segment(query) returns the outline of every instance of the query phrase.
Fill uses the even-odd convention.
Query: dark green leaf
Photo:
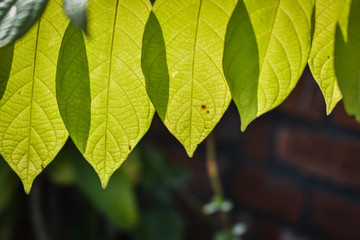
[[[343,99],[346,111],[351,115],[355,116],[355,118],[360,122],[360,90],[359,86],[360,82],[360,34],[359,30],[360,12],[360,0],[353,0],[351,4],[349,19],[346,32],[346,25],[339,23],[336,30],[335,51],[335,70],[340,89],[343,95]]]
[[[0,57],[1,61],[0,68],[0,100],[1,100],[5,91],[9,77],[11,69],[11,67],[13,59],[14,48],[14,44],[10,44],[10,45],[0,49]]]
[[[88,137],[90,128],[90,114],[91,102],[89,78],[89,70],[83,34],[70,23],[63,38],[59,55],[57,67],[56,84],[56,95],[60,113],[64,121],[66,127],[71,137],[81,153],[85,152]]]

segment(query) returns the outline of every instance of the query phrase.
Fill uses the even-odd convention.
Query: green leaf
[[[90,129],[90,124],[91,118],[90,114],[91,108],[90,83],[88,61],[86,53],[85,44],[82,32],[75,27],[70,23],[65,32],[60,49],[57,67],[56,82],[56,95],[60,113],[67,129],[80,152],[84,154],[86,147]]]
[[[335,74],[334,58],[335,46],[335,37],[336,25],[343,7],[345,0],[334,0],[330,2],[327,0],[315,0],[315,27],[309,61],[309,66],[315,79],[321,90],[325,99],[326,104],[327,114],[330,114],[335,106],[340,101],[342,97]]]
[[[67,15],[71,20],[74,25],[83,30],[87,33],[87,10],[88,0],[64,0],[64,8]]]
[[[169,76],[167,62],[166,57],[166,53],[165,44],[160,24],[157,19],[153,12],[151,11],[148,21],[147,21],[144,33],[141,63],[142,69],[146,79],[146,89],[157,112],[161,119],[164,121],[167,109],[167,105],[169,98]]]
[[[64,39],[61,56],[58,68],[58,86],[62,86],[58,92],[59,106],[61,113],[71,137],[83,154],[99,175],[103,188],[105,188],[113,172],[119,167],[149,128],[154,112],[153,106],[146,92],[144,77],[141,70],[141,57],[142,37],[151,6],[150,2],[146,0],[110,0],[108,1],[91,1],[89,5],[89,37],[85,38],[86,52],[84,48],[80,34],[73,30]]]
[[[336,30],[335,51],[335,70],[341,92],[342,92],[344,105],[346,110],[349,115],[355,116],[356,120],[360,121],[360,90],[359,86],[360,82],[360,34],[359,30],[360,12],[360,0],[352,0],[351,3],[348,25],[338,25]],[[346,8],[345,4],[344,8]]]
[[[5,0],[0,7],[0,48],[18,39],[24,35],[33,25],[39,18],[43,12],[49,0],[21,0],[13,1]]]
[[[343,5],[341,6],[342,10],[341,9],[338,21],[339,22],[338,24],[341,30],[345,41],[347,41],[347,32],[348,24],[349,20],[350,8],[352,1],[353,0],[343,0]]]
[[[9,45],[0,49],[0,57],[1,61],[0,68],[0,100],[1,100],[5,91],[7,84],[9,76],[11,69],[12,62],[13,60],[14,44],[9,44]]]
[[[32,183],[35,178],[53,159],[66,141],[68,135],[58,110],[55,95],[55,79],[56,63],[63,32],[68,24],[59,2],[61,0],[53,0],[49,2],[48,7],[43,16],[38,22],[28,33],[25,37],[17,41],[14,48],[13,61],[6,89],[0,103],[0,153],[22,180],[26,192],[29,193]],[[3,59],[1,59],[1,65],[3,64]],[[1,83],[5,80],[1,78]]]
[[[184,146],[189,156],[192,156],[197,147],[212,130],[220,119],[230,103],[231,97],[222,69],[222,60],[226,27],[231,14],[235,6],[235,0],[212,1],[208,0],[187,0],[183,1],[171,0],[157,0],[152,8],[155,15],[151,15],[144,36],[143,62],[142,67],[146,79],[148,93],[160,117],[169,130]]]
[[[311,20],[313,5],[312,0],[260,0],[256,1],[246,0],[239,2],[233,14],[229,23],[226,37],[224,53],[224,71],[234,100],[240,113],[241,121],[241,128],[243,132],[251,121],[282,103],[295,86],[307,63],[309,53],[311,36]]]

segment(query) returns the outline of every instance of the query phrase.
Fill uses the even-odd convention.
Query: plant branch
[[[215,196],[219,196],[222,200],[224,199],[222,186],[220,181],[219,172],[216,160],[215,141],[214,133],[211,133],[206,140],[206,159],[207,169],[212,189],[215,195]],[[221,220],[223,227],[226,231],[226,232],[230,233],[231,227],[230,217],[229,216],[227,212],[220,210],[219,212]]]

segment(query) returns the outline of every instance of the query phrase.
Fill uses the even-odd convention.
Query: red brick
[[[263,221],[260,225],[260,231],[259,236],[260,234],[261,239],[272,240],[277,240],[281,239],[281,228],[275,223],[268,221]]]
[[[281,161],[301,169],[309,173],[323,177],[336,183],[350,186],[360,188],[360,158],[360,140],[334,136],[323,132],[315,132],[302,129],[302,130],[286,128],[280,130],[277,141],[277,151]]]
[[[265,220],[260,225],[260,239],[271,240],[303,240],[308,239],[296,233],[289,228],[281,226],[280,226],[276,223]]]
[[[233,193],[235,201],[241,202],[261,212],[273,214],[273,215],[292,223],[297,223],[299,219],[304,201],[304,196],[301,190],[299,190],[295,184],[291,183],[287,180],[274,177],[268,176],[265,171],[252,167],[242,165],[235,170],[235,178],[233,182]]]
[[[349,116],[345,111],[344,106],[342,102],[340,102],[336,107],[333,112],[332,117],[333,117],[333,121],[338,125],[349,129],[354,130],[360,131],[360,123],[355,120],[354,118]]]
[[[348,201],[334,196],[326,193],[321,192],[316,194],[315,196],[313,208],[313,226],[315,230],[327,236],[331,239],[342,240],[356,240],[360,239],[360,205],[352,203]]]
[[[286,100],[281,104],[277,110],[284,113],[296,116],[317,122],[321,120],[322,117],[326,115],[324,101],[318,86],[315,81],[309,73],[305,71],[299,81],[297,85]]]
[[[248,155],[252,157],[263,161],[269,158],[271,150],[272,134],[272,127],[270,123],[262,119],[257,119],[260,120],[253,124],[250,124],[248,128],[244,133],[244,150]]]

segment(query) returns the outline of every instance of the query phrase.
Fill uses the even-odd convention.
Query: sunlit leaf
[[[359,30],[360,12],[360,0],[352,0],[351,5],[349,18],[347,26],[338,25],[336,30],[335,51],[335,69],[341,91],[343,95],[343,100],[347,113],[355,117],[360,122],[360,90],[359,86],[360,82],[360,34]]]
[[[24,35],[33,25],[39,18],[43,12],[49,0],[6,0],[0,2],[0,48],[16,40]]]
[[[315,0],[315,27],[309,61],[309,66],[315,79],[319,86],[324,96],[327,107],[327,113],[330,114],[333,109],[342,97],[335,74],[334,63],[335,39],[335,32],[340,13],[344,6],[345,0],[335,0],[331,1],[325,0]]]
[[[145,31],[144,38],[143,60],[142,65],[146,80],[148,93],[159,115],[169,130],[184,146],[189,156],[192,156],[197,147],[213,129],[220,119],[227,108],[231,98],[230,93],[222,69],[222,60],[226,27],[231,14],[235,6],[235,0],[214,1],[210,0],[187,0],[183,1],[173,0],[157,0],[153,7],[154,14],[151,15]]]
[[[53,159],[66,141],[68,135],[58,110],[55,94],[55,76],[57,59],[62,36],[68,24],[59,0],[51,0],[43,16],[28,33],[26,36],[17,41],[14,47],[13,60],[9,77],[6,89],[0,103],[0,153],[22,180],[26,192],[29,192],[34,179]],[[1,79],[1,82],[6,81],[6,79]],[[3,59],[0,60],[2,65]]]
[[[87,33],[87,10],[88,0],[64,0],[64,8],[66,13],[71,20],[74,25],[83,30]]]
[[[313,7],[313,0],[289,0],[285,1],[277,0],[247,0],[239,2],[230,20],[228,27],[224,52],[224,70],[234,100],[239,110],[241,119],[241,129],[244,130],[251,121],[282,103],[295,86],[305,67],[308,59],[311,35],[311,19]]]
[[[90,1],[89,8],[89,37],[85,38],[86,52],[84,46],[81,33],[69,29],[69,35],[65,36],[62,48],[62,53],[58,68],[58,86],[62,88],[58,90],[59,107],[70,135],[77,146],[97,172],[104,188],[105,188],[113,172],[119,167],[149,128],[153,116],[154,110],[146,91],[144,77],[141,70],[141,57],[142,37],[151,6],[150,2],[146,0],[111,0],[107,1]]]

